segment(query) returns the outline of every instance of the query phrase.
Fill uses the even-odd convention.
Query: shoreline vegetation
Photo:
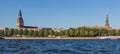
[[[56,31],[48,29],[44,29],[34,30],[20,29],[9,29],[8,31],[0,30],[0,37],[4,38],[5,39],[99,39],[100,37],[111,36],[120,36],[120,29],[118,30],[114,29],[110,30],[99,28],[101,29],[89,28],[83,27],[80,27],[76,28],[71,28],[64,30]]]

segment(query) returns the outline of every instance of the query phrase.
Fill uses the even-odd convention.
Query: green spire
[[[105,26],[109,26],[108,14],[106,14],[106,17]]]

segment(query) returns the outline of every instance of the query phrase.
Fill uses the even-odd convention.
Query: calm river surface
[[[120,54],[120,40],[0,40],[0,54]]]

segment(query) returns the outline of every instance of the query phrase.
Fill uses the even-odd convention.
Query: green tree
[[[94,34],[94,36],[99,36],[99,30],[97,29],[93,29],[91,30]]]
[[[0,36],[2,36],[2,33],[0,29]]]
[[[49,30],[49,35],[52,35],[50,36],[54,35],[54,31],[53,30]]]
[[[0,30],[0,35],[2,38],[5,34],[4,30]]]
[[[74,35],[78,37],[79,35],[79,30],[77,28],[74,33],[76,34]]]
[[[34,32],[33,30],[29,30],[29,36],[33,36]]]
[[[44,32],[43,30],[39,30],[39,37],[44,37],[43,31]]]
[[[116,34],[116,30],[109,30],[108,33],[109,36],[115,36]]]
[[[43,35],[45,36],[43,37],[48,37],[49,32],[47,31],[49,30],[44,30]]]
[[[18,34],[18,30],[16,29],[14,29],[14,35],[17,35]]]
[[[99,36],[107,36],[108,34],[108,30],[104,29],[100,29],[99,32]]]
[[[74,36],[74,30],[73,29],[69,29],[69,36]]]
[[[65,36],[69,36],[69,34],[68,30],[65,30],[64,33]]]
[[[23,35],[23,29],[19,29],[18,32],[19,35]]]
[[[90,36],[94,36],[95,32],[91,31],[89,33]]]
[[[60,36],[64,36],[64,31],[60,31]]]
[[[117,35],[120,36],[120,30],[117,30]]]
[[[56,36],[60,35],[59,34],[59,32],[55,31],[54,34]]]
[[[34,30],[34,35],[35,37],[39,36],[39,32],[36,30]]]
[[[8,37],[9,35],[11,37],[14,33],[14,29],[9,29],[8,33]]]
[[[84,37],[84,30],[81,29],[80,32],[80,36]]]
[[[26,29],[24,30],[23,31],[23,35],[29,35],[29,31]]]
[[[89,33],[87,30],[85,32],[84,30],[84,35],[87,37]]]

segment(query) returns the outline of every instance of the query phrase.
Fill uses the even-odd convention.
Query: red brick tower
[[[23,22],[22,14],[21,10],[19,10],[17,22],[16,26],[18,27],[16,28],[24,28],[24,20]]]

